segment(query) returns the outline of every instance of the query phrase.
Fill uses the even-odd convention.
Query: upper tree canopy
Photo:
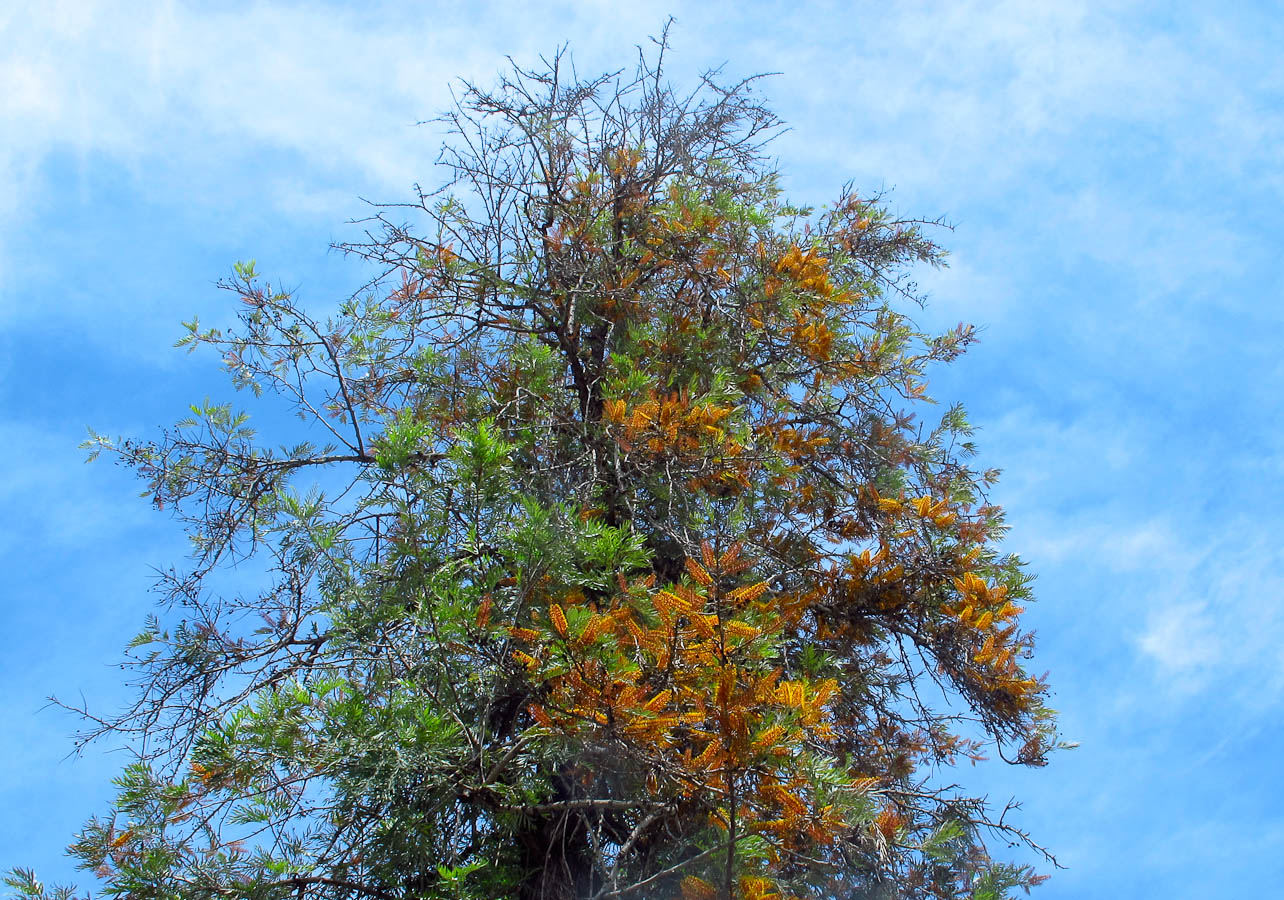
[[[909,267],[943,259],[922,228],[850,189],[819,212],[786,203],[762,148],[779,124],[744,81],[675,93],[646,56],[631,78],[576,79],[561,56],[534,72],[516,69],[493,90],[464,85],[443,156],[450,184],[378,214],[368,240],[345,248],[377,265],[375,281],[323,321],[243,264],[228,285],[242,304],[235,332],[192,329],[185,342],[217,348],[238,386],[283,398],[324,441],[275,448],[229,406],[206,405],[155,443],[96,441],[140,472],[158,504],[186,522],[196,546],[193,564],[163,576],[166,610],[134,643],[139,702],[100,731],[131,736],[139,760],[122,773],[117,807],[88,825],[73,850],[111,894],[136,898],[717,898],[995,897],[1039,879],[1025,868],[990,862],[985,836],[1024,837],[953,786],[940,768],[993,747],[1008,761],[1040,765],[1054,737],[1043,683],[1022,668],[1032,644],[1018,623],[1027,582],[1016,559],[995,549],[1001,514],[984,497],[994,473],[973,470],[963,411],[926,406],[924,371],[967,347],[971,328],[925,336],[905,316],[915,300]],[[248,556],[270,573],[256,594],[217,593],[213,572]],[[10,883],[32,897],[43,891],[21,872]]]

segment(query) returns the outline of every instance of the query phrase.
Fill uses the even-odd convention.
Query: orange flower
[[[554,603],[550,605],[550,619],[554,628],[560,636],[566,637],[568,633],[568,624],[562,608],[559,604]]]

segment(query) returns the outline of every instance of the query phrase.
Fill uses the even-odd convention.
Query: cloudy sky
[[[212,284],[243,258],[322,305],[339,297],[364,274],[326,248],[352,234],[365,199],[398,201],[433,180],[437,133],[419,125],[447,105],[452,78],[487,81],[512,58],[529,63],[568,41],[583,73],[621,67],[672,13],[674,81],[725,62],[729,73],[779,72],[764,88],[792,130],[774,145],[794,200],[823,204],[849,179],[866,191],[888,187],[896,211],[950,220],[951,267],[922,277],[932,296],[923,325],[981,324],[983,344],[934,380],[935,395],[969,405],[985,462],[1006,472],[996,498],[1010,510],[1009,546],[1031,560],[1041,600],[1028,615],[1042,638],[1036,669],[1049,669],[1066,738],[1082,744],[1037,772],[986,764],[957,774],[1000,800],[1023,799],[1023,822],[1065,865],[1038,894],[1052,898],[1262,896],[1284,876],[1284,780],[1279,761],[1284,707],[1284,391],[1281,201],[1284,197],[1284,21],[1274,3],[1136,2],[754,2],[374,3],[0,3],[0,567],[0,629],[8,640],[0,670],[0,866],[33,865],[48,881],[75,877],[60,849],[87,815],[104,809],[121,755],[98,750],[68,760],[73,718],[42,706],[48,694],[109,709],[126,697],[115,661],[149,609],[150,568],[179,560],[185,549],[174,524],[137,497],[138,487],[108,463],[82,464],[85,428],[145,437],[202,398],[230,395],[215,360],[171,350],[184,318],[219,321],[228,303]]]

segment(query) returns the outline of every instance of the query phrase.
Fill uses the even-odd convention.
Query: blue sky
[[[1050,670],[1065,737],[1083,744],[1037,772],[986,764],[958,774],[999,800],[1023,799],[1023,823],[1067,865],[1038,894],[1052,898],[1259,896],[1284,875],[1284,724],[1284,510],[1282,203],[1284,196],[1284,21],[1274,3],[1090,2],[667,2],[275,4],[41,2],[0,7],[0,567],[0,628],[9,640],[0,667],[0,867],[34,865],[48,881],[74,877],[60,849],[87,815],[103,810],[122,755],[100,748],[67,760],[74,719],[43,707],[46,694],[111,709],[127,696],[114,661],[149,609],[150,568],[179,560],[185,544],[173,523],[136,497],[138,487],[108,463],[82,465],[85,428],[145,437],[202,398],[231,394],[213,359],[170,350],[183,318],[224,319],[228,305],[212,283],[245,258],[320,306],[341,297],[363,272],[325,249],[364,211],[359,197],[398,201],[434,178],[435,132],[415,125],[445,107],[452,78],[490,79],[511,55],[521,63],[568,41],[584,73],[630,64],[634,46],[675,15],[671,74],[678,81],[725,61],[731,74],[779,71],[764,89],[793,129],[775,144],[792,198],[823,204],[849,179],[866,191],[890,186],[895,210],[950,219],[951,267],[922,275],[932,297],[923,325],[981,324],[983,344],[934,379],[934,394],[969,405],[985,463],[1006,471],[996,497],[1010,511],[1009,547],[1031,560],[1041,601],[1028,613],[1042,640],[1035,668]]]

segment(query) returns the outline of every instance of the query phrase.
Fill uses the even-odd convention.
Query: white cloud
[[[377,180],[406,177],[404,167],[414,151],[409,126],[438,108],[448,79],[470,68],[465,48],[452,46],[449,63],[439,53],[448,35],[415,34],[385,21],[363,31],[353,13],[322,15],[301,8],[285,9],[262,5],[211,13],[176,6],[66,4],[34,6],[7,27],[6,44],[23,55],[5,63],[6,92],[25,98],[6,108],[6,131],[17,139],[7,143],[10,158],[25,159],[63,150],[106,154],[136,166],[173,156],[184,162],[210,162],[219,155],[252,152],[264,145],[290,149],[314,165],[352,167]]]
[[[1226,537],[1186,548],[1185,565],[1178,568],[1155,595],[1145,631],[1138,640],[1140,648],[1166,672],[1187,675],[1253,706],[1273,703],[1284,689],[1284,554],[1261,536],[1262,522],[1240,522]]]
[[[1091,642],[1108,655],[1134,652],[1149,683],[1131,684],[1119,669],[1120,690],[1161,697],[1170,693],[1176,703],[1198,696],[1256,711],[1284,702],[1284,555],[1262,535],[1272,533],[1272,522],[1230,518],[1211,520],[1188,515],[1181,507],[1194,501],[1184,493],[1158,518],[1146,520],[1129,513],[1128,502],[1065,509],[1050,515],[1029,516],[1020,526],[1018,550],[1036,561],[1036,568],[1059,585],[1053,600],[1062,606],[1053,616],[1068,629],[1062,637]]]
[[[600,56],[631,63],[632,45],[663,25],[664,15],[645,6],[613,10],[609,22],[603,21],[601,3],[564,4],[553,17],[535,16],[527,6],[504,2],[410,8],[389,4],[320,6],[275,3],[191,5],[169,2],[122,4],[63,1],[16,7],[2,24],[6,54],[0,58],[0,118],[7,136],[3,151],[8,161],[38,159],[61,149],[112,155],[139,166],[168,156],[191,162],[275,147],[294,153],[311,166],[355,172],[375,185],[404,189],[435,155],[435,145],[414,125],[448,106],[450,85],[463,77],[488,82],[507,65],[506,54],[528,63],[574,36],[577,58],[597,64]]]
[[[50,552],[69,553],[107,534],[116,534],[146,525],[151,517],[145,501],[132,502],[138,494],[132,483],[123,489],[124,479],[106,463],[93,468],[84,465],[85,454],[76,447],[83,437],[67,429],[29,422],[9,420],[0,425],[0,445],[11,451],[0,470],[0,545],[9,548],[31,547]]]
[[[1022,555],[1042,577],[1035,588],[1044,601],[1035,610],[1050,641],[1065,641],[1064,664],[1082,667],[1067,677],[1102,678],[1092,666],[1108,664],[1117,690],[1170,698],[1175,705],[1215,696],[1244,710],[1258,710],[1284,703],[1284,550],[1273,538],[1284,524],[1263,493],[1278,481],[1279,458],[1236,442],[1216,443],[1191,422],[1187,432],[1124,397],[1118,402],[1091,392],[1069,404],[1023,405],[984,427],[979,436],[985,458],[1006,466],[1008,474],[995,492],[1014,527],[1007,544]]]
[[[171,2],[116,4],[66,1],[10,6],[0,25],[0,203],[0,317],[33,316],[31,300],[18,292],[49,256],[28,251],[21,237],[45,228],[74,228],[104,213],[97,197],[110,192],[134,193],[169,210],[183,205],[215,227],[211,236],[192,235],[197,242],[234,232],[252,215],[275,216],[296,232],[309,222],[334,235],[347,218],[364,213],[357,196],[383,201],[408,198],[413,181],[434,185],[441,175],[432,171],[441,133],[433,127],[415,127],[449,106],[451,85],[460,77],[488,83],[509,65],[504,56],[529,64],[571,38],[581,71],[591,72],[634,59],[633,44],[663,26],[665,12],[642,4],[604,15],[601,4],[566,3],[537,16],[524,4],[502,2],[446,5],[233,3],[198,6]],[[103,319],[102,302],[75,303],[60,286],[56,309]],[[695,34],[687,34],[688,62],[703,58]],[[125,220],[116,230],[139,225]]]
[[[1156,660],[1165,670],[1176,671],[1207,667],[1224,662],[1226,649],[1218,628],[1218,623],[1210,613],[1207,601],[1196,600],[1173,603],[1151,614],[1146,630],[1138,642],[1142,650]]]

